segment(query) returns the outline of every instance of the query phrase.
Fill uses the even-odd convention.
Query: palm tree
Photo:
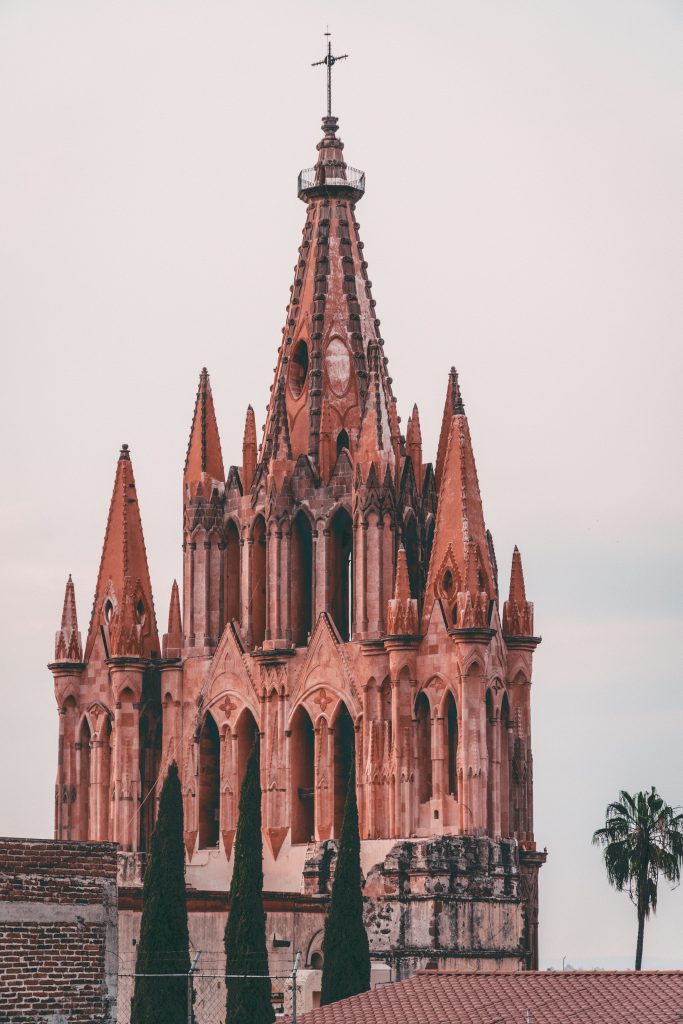
[[[666,804],[653,787],[650,791],[633,794],[621,791],[617,802],[610,803],[606,810],[605,826],[595,831],[591,842],[602,847],[609,882],[620,892],[627,886],[632,903],[637,907],[638,927],[635,968],[641,970],[645,919],[657,908],[657,886],[660,872],[666,880],[674,884],[679,882],[683,860],[683,812]]]

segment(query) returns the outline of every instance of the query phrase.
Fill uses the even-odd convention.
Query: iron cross
[[[331,46],[331,34],[328,30],[324,35],[328,38],[327,51],[327,56],[322,60],[314,63],[310,66],[317,66],[326,65],[327,69],[327,117],[332,116],[331,112],[332,108],[331,102],[332,92],[332,67],[337,61],[347,59],[348,55],[333,56]]]

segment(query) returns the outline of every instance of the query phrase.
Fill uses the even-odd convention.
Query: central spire
[[[337,118],[330,114],[323,118],[323,138],[318,144],[316,166],[300,173],[298,197],[307,204],[307,213],[271,392],[260,455],[260,464],[269,473],[272,463],[292,464],[305,455],[326,479],[341,451],[346,449],[354,462],[364,443],[370,460],[376,463],[382,479],[388,466],[395,469],[398,423],[382,340],[356,215],[356,204],[365,192],[364,173],[346,165],[343,154],[344,145],[337,133]]]

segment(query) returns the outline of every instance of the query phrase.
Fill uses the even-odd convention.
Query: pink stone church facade
[[[269,929],[282,945],[300,948],[312,978],[319,968],[322,925],[351,764],[355,760],[368,926],[373,958],[403,977],[420,966],[532,968],[537,965],[538,871],[545,858],[534,841],[531,730],[532,659],[538,643],[518,550],[513,553],[508,598],[502,601],[492,537],[486,528],[469,427],[456,371],[449,373],[436,461],[424,459],[417,406],[402,431],[355,211],[365,189],[364,174],[346,165],[335,117],[327,116],[314,169],[300,173],[298,191],[307,213],[261,442],[248,407],[240,463],[225,469],[208,373],[200,375],[182,485],[183,578],[171,591],[167,632],[159,638],[131,456],[125,444],[120,452],[86,643],[79,634],[73,583],[69,577],[52,664],[60,729],[55,810],[55,837],[120,843],[122,904],[133,937],[139,908],[139,866],[149,845],[163,773],[173,759],[179,765],[183,790],[190,913],[212,915],[215,949],[221,945],[241,780],[254,735],[260,733],[265,883]]]

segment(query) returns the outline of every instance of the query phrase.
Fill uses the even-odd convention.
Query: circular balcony
[[[302,170],[298,177],[298,197],[306,202],[309,198],[316,198],[331,195],[345,195],[355,203],[363,196],[365,189],[365,172],[349,166],[319,166]]]

